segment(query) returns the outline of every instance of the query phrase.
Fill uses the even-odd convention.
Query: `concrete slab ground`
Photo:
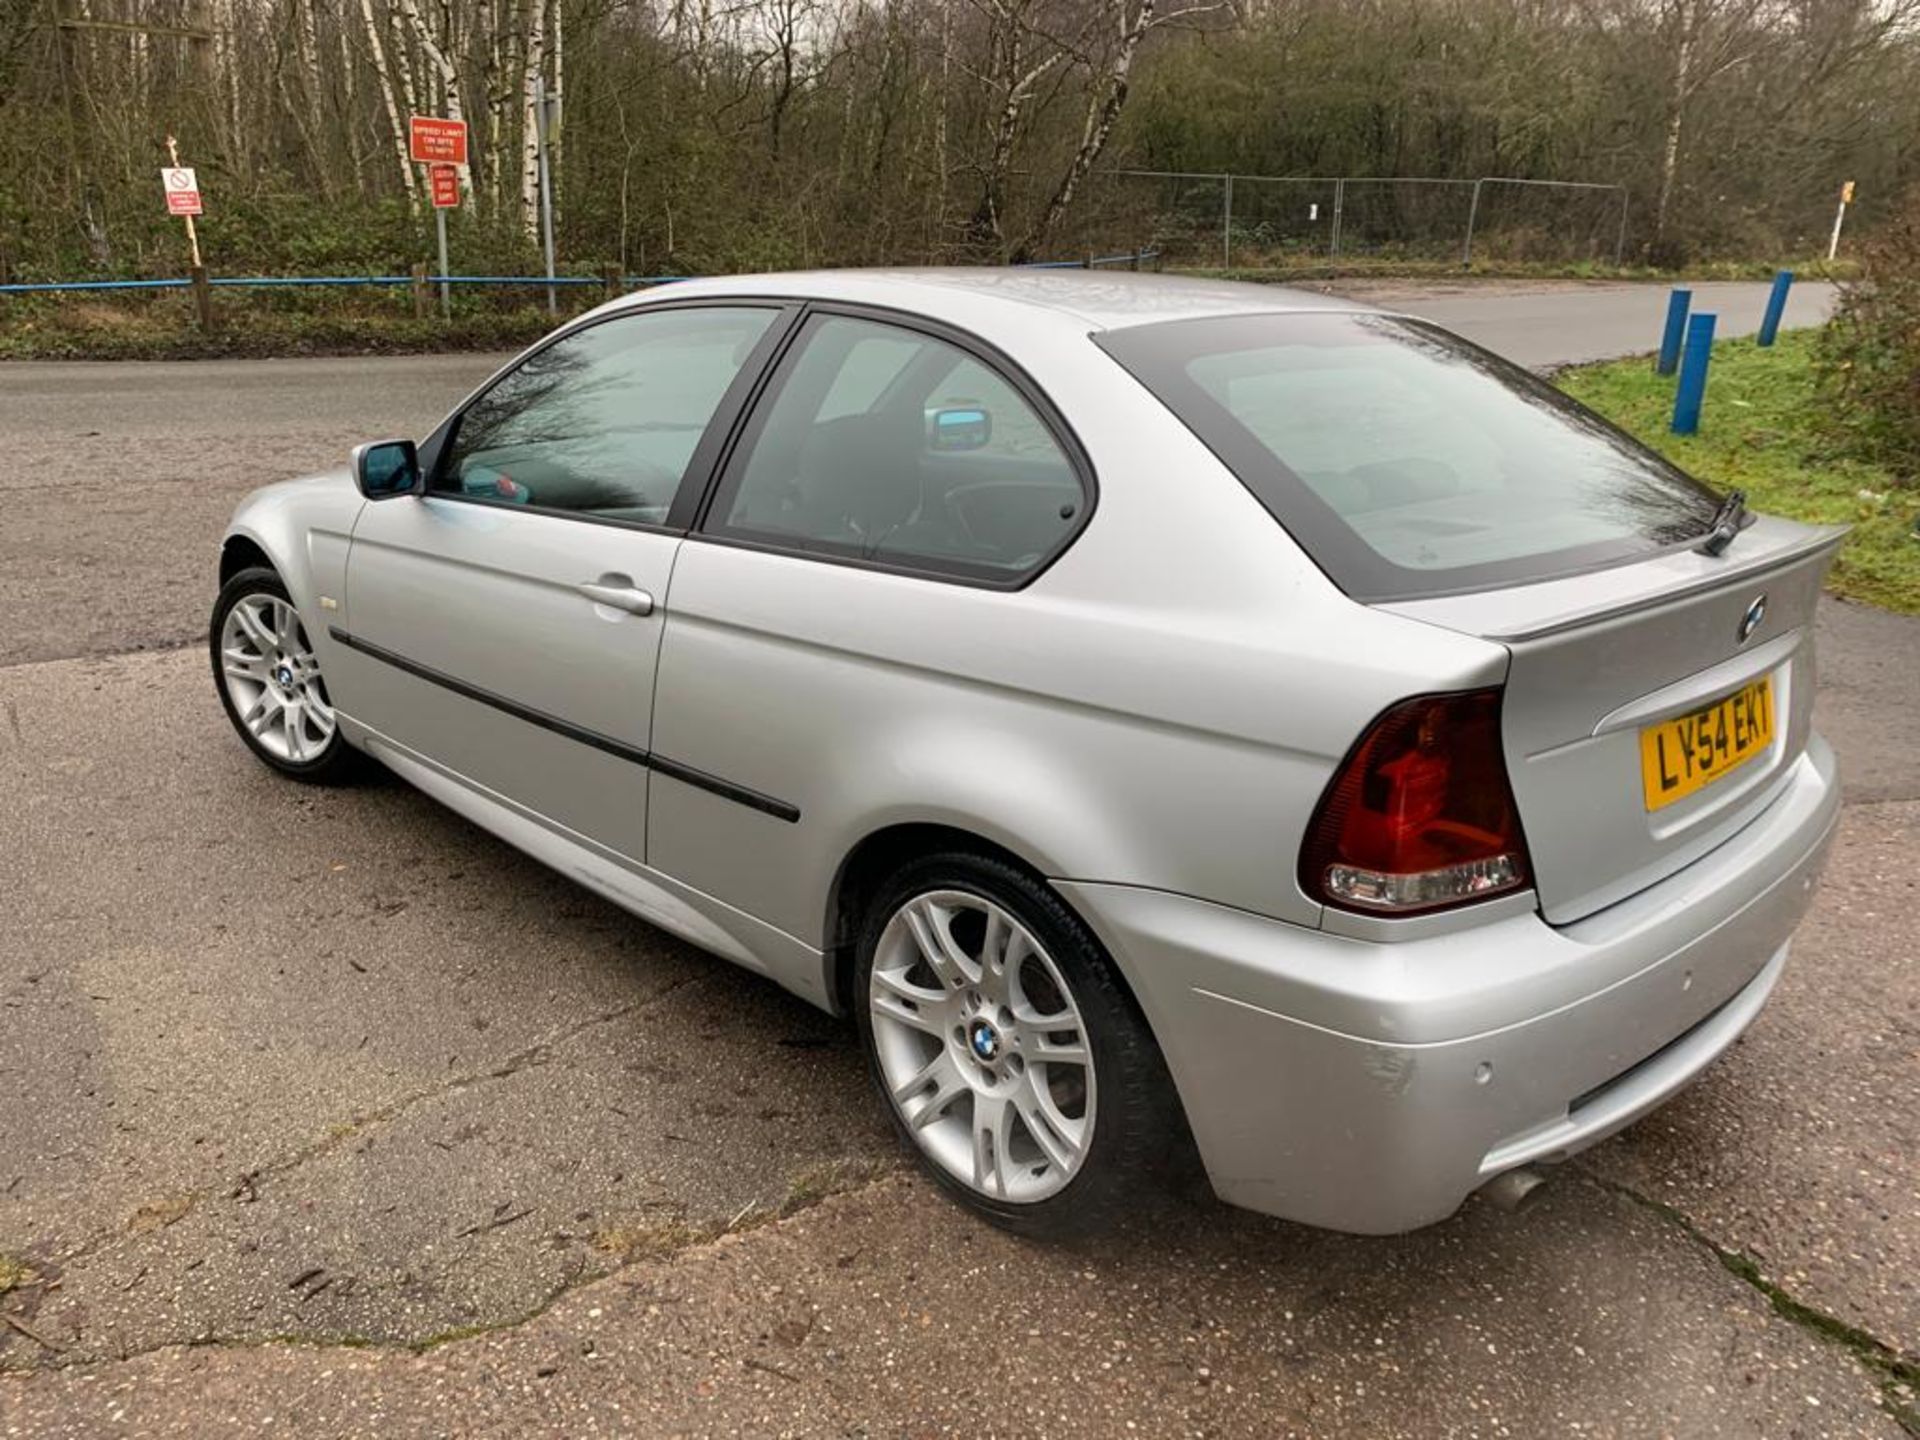
[[[194,1435],[204,1426],[307,1437],[554,1434],[1282,1436],[1787,1435],[1855,1440],[1901,1433],[1877,1403],[1873,1381],[1833,1346],[1780,1319],[1694,1242],[1637,1203],[1575,1178],[1517,1217],[1478,1208],[1446,1226],[1395,1240],[1360,1241],[1214,1210],[1145,1218],[1134,1234],[1097,1249],[1032,1247],[961,1221],[919,1181],[887,1180],[779,1223],[629,1270],[572,1294],[525,1324],[417,1353],[288,1345],[167,1350],[108,1367],[49,1370],[13,1390],[8,1435]]]
[[[391,780],[325,793],[276,782],[229,735],[198,647],[220,514],[252,483],[330,458],[355,434],[416,429],[472,379],[462,361],[0,370],[0,446],[40,468],[0,475],[10,518],[0,532],[0,1435],[934,1434],[1895,1436],[1920,1432],[1920,863],[1920,623],[1829,602],[1822,611],[1820,724],[1842,750],[1850,798],[1828,874],[1774,1001],[1744,1041],[1677,1102],[1570,1166],[1517,1216],[1475,1202],[1442,1226],[1389,1241],[1315,1233],[1188,1198],[1149,1201],[1124,1233],[1102,1245],[1030,1246],[970,1222],[902,1167],[847,1031],[768,985],[638,923]],[[185,404],[216,416],[197,434],[168,416]]]

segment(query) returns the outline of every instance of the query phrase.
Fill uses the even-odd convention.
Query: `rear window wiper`
[[[1707,533],[1695,547],[1698,552],[1717,557],[1727,549],[1749,518],[1744,490],[1735,489],[1730,491],[1717,509]]]

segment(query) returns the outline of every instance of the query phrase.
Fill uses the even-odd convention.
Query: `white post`
[[[1231,268],[1231,244],[1233,175],[1229,173],[1224,176],[1223,203],[1223,268]]]
[[[535,77],[535,103],[544,254],[547,280],[547,302],[550,315],[557,314],[557,293],[553,281],[555,274],[551,172],[549,160],[550,128],[549,102],[543,74]]]
[[[1461,263],[1464,268],[1470,268],[1471,262],[1473,237],[1482,190],[1486,176],[1474,181],[1471,196]]]
[[[1831,234],[1827,257],[1828,262],[1835,261],[1848,201],[1843,197],[1838,206]]]

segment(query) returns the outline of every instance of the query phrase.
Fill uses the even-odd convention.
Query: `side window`
[[[708,530],[757,542],[972,578],[1012,579],[1040,565],[1077,526],[1087,501],[1081,480],[1046,424],[1009,382],[956,345],[902,327],[836,316],[809,319],[768,400],[764,401],[709,510]]]
[[[589,326],[539,351],[477,398],[460,417],[431,487],[437,492],[645,523],[662,524],[699,440],[732,381],[777,312],[760,308],[686,308],[637,313]]]

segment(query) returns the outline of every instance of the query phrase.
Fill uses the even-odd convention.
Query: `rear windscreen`
[[[1700,537],[1709,530],[1719,501],[1711,491],[1529,372],[1422,322],[1378,315],[1302,313],[1176,321],[1100,333],[1093,339],[1156,395],[1225,463],[1344,591],[1363,600],[1404,599],[1550,578],[1626,560]]]

